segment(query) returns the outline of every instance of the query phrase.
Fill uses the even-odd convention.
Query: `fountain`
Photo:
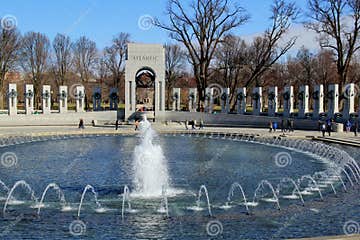
[[[67,209],[68,211],[69,207],[65,205],[67,205],[64,194],[60,187],[55,183],[51,183],[47,185],[47,186],[43,192],[41,199],[37,207],[38,209],[38,210],[37,214],[40,215],[41,208],[45,206],[43,202],[44,202],[45,197],[48,191],[48,190],[53,189],[57,192],[58,198],[60,202],[61,206],[62,209],[66,211]]]
[[[231,202],[231,198],[234,196],[234,192],[236,188],[239,188],[241,192],[244,202],[244,204],[246,208],[247,214],[249,214],[249,212],[248,203],[243,189],[241,185],[237,182],[236,182],[232,184],[230,190],[229,190],[227,199],[226,206],[230,206],[227,204]],[[226,207],[225,208],[226,210]]]
[[[125,205],[126,200],[128,204],[128,212],[132,212],[130,196],[130,191],[127,185],[124,186],[122,201],[122,220],[124,220],[125,206]]]
[[[199,191],[195,193],[196,204],[193,203],[193,198],[187,193],[174,198],[174,208],[170,209],[171,213],[169,214],[168,196],[174,189],[169,188],[170,180],[168,173],[167,161],[159,144],[157,144],[156,133],[152,130],[149,122],[145,118],[140,125],[140,143],[133,152],[134,166],[134,171],[120,179],[112,178],[107,179],[106,185],[95,182],[103,190],[99,193],[103,194],[101,204],[111,206],[119,206],[119,200],[122,200],[121,213],[123,221],[128,212],[136,212],[132,207],[134,200],[138,209],[145,209],[131,219],[131,223],[136,228],[145,226],[149,230],[153,226],[161,226],[161,230],[172,231],[168,229],[163,217],[171,215],[171,219],[182,218],[190,218],[182,223],[192,235],[192,226],[196,225],[196,218],[183,210],[204,211],[204,215],[215,216],[219,219],[223,217],[246,218],[235,213],[235,209],[245,206],[247,214],[251,213],[252,207],[268,202],[273,203],[257,208],[257,214],[251,217],[256,222],[259,218],[267,217],[273,221],[277,221],[294,213],[294,223],[290,217],[289,222],[298,228],[296,216],[305,217],[308,210],[312,211],[314,219],[308,219],[307,224],[315,224],[321,214],[326,215],[328,211],[327,204],[332,204],[337,198],[331,194],[340,195],[343,187],[345,193],[351,186],[357,191],[360,178],[358,165],[347,153],[333,147],[318,143],[301,140],[295,140],[277,137],[273,138],[267,138],[259,137],[248,134],[237,134],[213,132],[201,133],[194,131],[187,135],[194,138],[200,134],[206,138],[212,139],[221,138],[225,139],[229,142],[224,144],[217,140],[220,150],[230,146],[229,159],[225,158],[223,160],[227,165],[236,163],[237,157],[237,144],[246,147],[250,145],[259,144],[273,147],[280,151],[287,149],[293,152],[302,153],[299,155],[293,154],[294,163],[299,163],[299,159],[305,154],[309,157],[309,161],[320,164],[305,165],[299,170],[293,168],[287,173],[292,176],[298,176],[298,180],[287,177],[278,178],[278,170],[275,166],[268,172],[270,176],[266,176],[266,180],[261,181],[257,186],[254,193],[253,184],[265,177],[242,175],[241,185],[237,182],[233,182],[229,190],[217,185],[220,181],[211,177],[203,179],[203,175],[194,177],[186,175],[193,171],[196,176],[198,168],[191,169],[193,163],[199,164],[199,170],[204,164],[189,157],[189,169],[174,168],[174,181],[179,179],[179,186],[191,186],[199,181],[206,181],[207,186],[211,186],[217,189],[216,193],[210,192],[215,197],[210,200],[213,206],[221,206],[213,214],[208,191],[205,185],[201,185]],[[77,196],[81,193],[74,193],[74,188],[61,188],[55,183],[48,184],[42,194],[39,204],[33,190],[39,191],[44,189],[33,188],[24,181],[16,182],[10,190],[0,179],[0,189],[7,192],[7,198],[2,212],[9,214],[12,208],[6,207],[11,204],[24,204],[18,207],[22,210],[28,207],[28,202],[18,201],[14,196],[14,191],[23,190],[19,193],[31,194],[31,200],[35,201],[38,215],[45,206],[48,211],[42,211],[41,216],[47,219],[47,224],[56,224],[56,220],[52,218],[54,211],[58,210],[60,204],[63,212],[76,204],[66,202],[65,193],[68,201],[73,196]],[[81,183],[85,187],[82,192],[80,203],[76,205],[78,218],[80,218],[81,212],[87,192],[92,192],[91,203],[97,213],[106,211],[98,202],[98,195],[92,186],[83,181]],[[21,144],[27,141],[64,141],[65,136],[59,135],[54,137],[13,138],[3,139],[0,142],[14,145]],[[135,191],[131,192],[127,184],[123,188],[122,199],[114,198],[112,194],[118,191],[112,188],[119,181],[127,181],[131,177],[135,178],[133,182]],[[207,139],[193,139],[181,138],[181,143],[187,142],[192,143],[197,142],[206,152]],[[98,217],[95,213],[92,217],[98,222],[98,220],[109,221],[110,226],[99,226],[105,228],[110,227],[114,229],[110,219],[114,216],[119,216],[118,212],[114,211],[109,218]],[[225,177],[220,173],[224,170],[223,166],[214,166],[214,177]],[[35,169],[36,176],[43,177],[49,175],[42,175],[42,171],[49,171],[46,163],[44,168]],[[57,197],[54,204],[49,202],[49,190],[53,190]],[[309,208],[301,208],[295,209],[292,203],[292,199],[297,206],[300,200],[303,206],[306,202]],[[339,212],[339,208],[346,208],[345,204],[339,204],[333,207]],[[246,197],[244,189],[254,194],[250,199]],[[347,194],[350,200],[356,197],[356,192]],[[282,202],[281,206],[285,211],[275,212],[276,205],[280,211],[280,199]],[[64,218],[72,218],[71,214],[61,213]],[[322,200],[330,200],[312,204],[318,200],[318,193]],[[172,159],[181,159],[181,152]],[[151,218],[151,225],[141,225],[146,221],[150,222]],[[90,140],[88,136],[79,135],[75,137],[87,137],[86,141]],[[309,175],[300,175],[307,174],[309,170],[316,169]],[[227,195],[225,203],[220,197]],[[308,198],[304,196],[312,194],[316,197]],[[80,179],[87,179],[83,176],[75,175]],[[156,198],[154,199],[137,199],[137,195],[141,198]],[[177,144],[171,133],[169,137]],[[234,199],[237,189],[239,195]],[[124,159],[131,159],[131,154]],[[251,156],[246,164],[251,163]],[[272,237],[266,235],[261,235],[260,237]],[[129,141],[133,145],[134,138]],[[174,165],[175,160],[168,163]],[[248,227],[246,221],[241,222]],[[30,207],[35,207],[32,201]],[[231,143],[235,145],[233,151]],[[194,179],[191,183],[186,181]],[[66,141],[72,141],[68,137]],[[50,229],[56,225],[50,225]],[[95,233],[96,237],[102,238]],[[102,174],[104,178],[109,177]],[[65,182],[59,181],[62,185]],[[93,204],[94,199],[97,205]],[[190,147],[190,151],[195,149]],[[225,175],[231,177],[235,175]],[[125,169],[126,174],[128,169]]]
[[[309,175],[306,175],[302,176],[299,180],[299,186],[300,184],[300,183],[306,179],[310,180],[314,185],[314,187],[310,186],[310,187],[305,188],[305,191],[316,191],[318,192],[321,199],[322,200],[323,200],[323,196],[320,188],[319,188],[317,183],[313,177]],[[302,193],[303,195],[303,192]]]
[[[169,179],[167,165],[167,161],[163,153],[161,146],[153,143],[154,139],[156,135],[155,131],[151,127],[151,125],[144,115],[144,119],[140,123],[141,141],[139,145],[135,147],[134,154],[134,168],[135,176],[134,181],[135,189],[136,193],[145,198],[158,197],[162,197],[162,187],[165,186],[168,190],[169,183]]]
[[[269,199],[263,199],[264,201],[271,202],[275,202],[277,204],[278,210],[281,210],[278,197],[272,185],[269,181],[265,180],[262,180],[258,185],[254,193],[253,202],[254,203],[257,197],[258,192],[262,189],[263,189],[264,185],[266,185],[271,189],[273,196],[273,198]]]
[[[295,199],[300,198],[301,201],[304,206],[305,204],[305,203],[300,190],[298,186],[293,179],[289,178],[282,178],[279,184],[278,185],[277,190],[278,194],[280,193],[281,189],[281,184],[283,183],[290,182],[294,187],[293,192],[292,190],[292,195],[287,195],[283,196],[283,198],[288,199]],[[296,194],[295,196],[295,191],[297,192],[298,196]]]
[[[205,185],[201,185],[200,190],[199,188],[198,196],[196,202],[196,206],[192,207],[188,207],[189,210],[200,211],[204,209],[200,207],[201,202],[202,192],[204,192],[206,197],[208,210],[209,216],[212,217],[211,207],[209,198],[208,191]]]
[[[83,203],[83,202],[85,195],[88,190],[91,190],[93,194],[95,202],[96,203],[98,212],[103,212],[104,210],[101,205],[98,201],[98,195],[95,190],[93,186],[89,185],[85,185],[87,186],[85,187],[82,194],[80,203],[78,209],[77,217],[78,217],[79,219],[81,210]]]
[[[162,197],[160,207],[158,210],[159,213],[166,213],[166,216],[169,217],[168,202],[168,200],[166,194],[166,189],[164,186],[162,192]]]
[[[7,205],[12,204],[16,205],[17,204],[21,204],[24,202],[13,199],[12,196],[15,190],[19,187],[24,187],[30,195],[31,199],[32,200],[36,202],[36,204],[38,204],[38,200],[35,196],[35,194],[34,192],[28,183],[23,180],[20,180],[15,183],[9,192],[6,200],[4,205],[3,212],[4,216],[5,216]]]

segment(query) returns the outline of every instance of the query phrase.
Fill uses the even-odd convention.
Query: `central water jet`
[[[156,133],[151,127],[150,121],[149,123],[144,115],[144,119],[140,123],[141,141],[139,145],[135,147],[134,154],[134,168],[135,176],[134,178],[135,192],[141,196],[146,198],[157,197],[162,197],[162,188],[164,187],[168,190],[169,182],[169,178],[168,174],[167,161],[163,153],[161,146],[157,144],[153,143]]]

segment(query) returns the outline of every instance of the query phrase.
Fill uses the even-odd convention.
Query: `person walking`
[[[115,125],[115,130],[118,130],[119,124],[119,120],[116,120]]]
[[[331,132],[332,128],[331,125],[332,127],[332,122],[329,118],[326,123],[326,127],[328,134],[328,136],[331,136]]]
[[[294,132],[294,120],[292,119],[290,119],[289,127],[289,131]]]
[[[326,124],[325,123],[321,123],[323,124],[320,124],[320,129],[322,133],[322,136],[325,137],[326,128]]]
[[[185,121],[185,127],[187,131],[188,129],[188,120]]]
[[[282,132],[286,132],[286,129],[287,127],[286,124],[287,126],[286,121],[285,119],[282,119],[281,124],[281,128]]]
[[[200,119],[200,121],[199,130],[205,129],[204,128],[204,123],[203,119]]]
[[[351,129],[351,124],[350,120],[347,120],[345,124],[346,129],[346,133],[349,133]]]
[[[353,125],[353,129],[355,137],[357,136],[357,134],[359,126],[358,120],[355,120],[354,124]]]
[[[269,123],[269,132],[271,133],[273,130],[273,123],[271,120]]]
[[[84,125],[84,120],[82,119],[80,119],[78,128],[80,129],[84,129],[85,128]]]
[[[275,121],[274,123],[273,121],[273,131],[276,132],[278,125],[279,124]]]

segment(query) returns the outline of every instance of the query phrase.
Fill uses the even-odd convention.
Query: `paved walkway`
[[[102,126],[92,127],[88,126],[84,129],[79,129],[75,126],[34,126],[12,127],[0,127],[0,136],[12,136],[31,135],[66,134],[76,134],[80,133],[85,134],[92,134],[96,133],[101,134],[111,134],[115,133],[124,134],[135,134],[137,133],[132,125],[120,125],[118,131],[116,131],[114,126]],[[215,132],[236,133],[253,134],[263,136],[283,136],[284,134],[280,131],[269,133],[268,129],[254,128],[230,128],[208,127],[200,132]],[[168,125],[155,123],[151,126],[156,130],[161,133],[178,132],[186,130],[184,126],[179,124],[173,123]],[[295,132],[285,133],[285,136],[291,138],[304,138],[321,137],[321,133],[317,131],[304,131],[296,130]],[[342,140],[349,140],[357,142],[360,142],[360,136],[354,137],[354,133],[332,133],[332,138]],[[190,132],[200,130],[187,130]]]

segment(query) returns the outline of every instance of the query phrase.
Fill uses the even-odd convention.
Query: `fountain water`
[[[169,217],[168,204],[168,200],[166,194],[166,189],[167,188],[163,187],[162,194],[162,198],[160,208],[158,210],[159,213],[166,213],[166,216]]]
[[[244,192],[244,191],[242,187],[239,183],[236,182],[232,184],[228,194],[227,201],[226,205],[228,205],[229,202],[231,202],[231,198],[234,196],[234,192],[236,188],[239,188],[242,194],[243,200],[244,200],[244,204],[246,208],[248,215],[249,213],[248,203]]]
[[[201,205],[200,207],[201,202],[202,192],[204,192],[206,197],[208,210],[209,216],[212,217],[211,206],[209,198],[208,191],[205,185],[201,185],[200,190],[199,188],[198,196],[196,202],[196,206],[194,207],[188,207],[189,210],[200,211],[202,210]]]
[[[38,211],[37,214],[40,215],[41,208],[45,206],[43,202],[44,202],[45,197],[49,189],[53,189],[57,192],[58,196],[58,198],[60,201],[60,202],[62,209],[68,209],[64,194],[60,187],[55,183],[51,183],[47,185],[47,186],[43,192],[41,199],[37,207],[38,207]]]
[[[101,205],[98,201],[98,195],[95,190],[93,186],[89,185],[85,185],[87,186],[85,187],[82,194],[80,203],[78,208],[78,212],[77,215],[79,219],[80,215],[80,214],[83,203],[84,198],[87,191],[90,190],[92,191],[96,205],[97,205],[97,209],[99,210],[103,210],[102,206]]]
[[[130,191],[127,185],[125,185],[124,188],[123,192],[122,205],[122,220],[124,220],[125,204],[126,200],[128,204],[128,212],[131,212],[132,211],[131,204],[130,195]]]
[[[294,186],[294,190],[292,191],[292,195],[288,196],[283,196],[283,198],[291,199],[295,199],[299,197],[303,205],[305,205],[302,195],[298,186],[293,179],[289,178],[282,178],[279,184],[278,183],[277,191],[279,195],[281,188],[281,184],[286,182],[290,182]],[[295,191],[296,191],[299,196],[295,195]]]
[[[2,181],[0,179],[0,187],[2,187],[8,194],[9,189],[10,190],[8,186]]]
[[[5,203],[4,206],[3,210],[3,214],[5,215],[7,206],[8,205],[12,203],[20,203],[13,199],[12,196],[15,190],[19,187],[24,187],[30,195],[32,200],[36,202],[36,204],[38,204],[38,200],[35,196],[35,194],[34,192],[28,183],[23,180],[20,180],[15,183],[9,192]]]
[[[258,191],[264,187],[264,185],[266,185],[271,189],[273,196],[273,198],[271,199],[267,199],[268,202],[276,202],[277,205],[279,210],[281,210],[278,197],[274,189],[274,188],[270,182],[266,180],[262,180],[259,184],[254,193],[253,202],[254,203],[256,199]]]
[[[300,183],[304,180],[307,179],[311,181],[314,185],[315,188],[311,187],[308,187],[308,189],[305,188],[305,191],[309,190],[312,191],[318,191],[319,195],[321,199],[322,200],[323,200],[323,196],[320,188],[319,188],[317,183],[313,177],[309,175],[305,175],[300,178],[302,179],[299,179],[299,183]]]
[[[140,124],[141,139],[141,143],[135,147],[134,154],[134,166],[135,174],[134,183],[136,187],[136,192],[140,195],[144,197],[162,197],[162,187],[165,186],[168,190],[169,183],[169,179],[167,166],[167,162],[162,150],[161,146],[153,143],[154,139],[156,135],[155,131],[151,127],[151,123],[145,118]]]

